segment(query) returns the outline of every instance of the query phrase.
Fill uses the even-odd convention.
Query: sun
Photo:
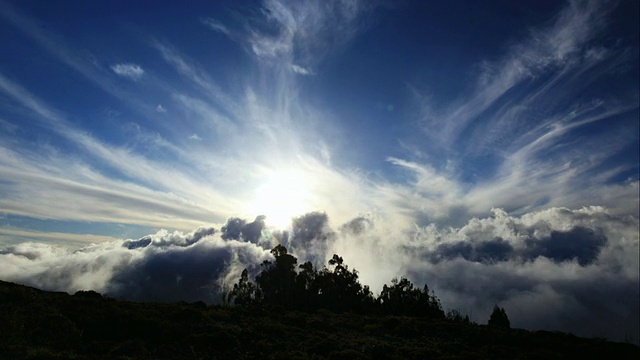
[[[271,226],[281,229],[285,229],[290,226],[291,220],[293,217],[301,215],[309,211],[311,206],[311,180],[300,171],[286,170],[288,171],[274,171],[269,174],[263,183],[256,188],[253,200],[249,206],[249,210],[253,215],[266,215],[266,223]]]

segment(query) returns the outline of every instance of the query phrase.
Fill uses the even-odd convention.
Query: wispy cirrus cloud
[[[204,69],[197,65],[181,54],[174,48],[168,44],[156,40],[152,40],[151,45],[158,50],[163,59],[168,63],[173,66],[173,68],[193,85],[205,91],[208,98],[214,101],[219,105],[223,107],[223,111],[226,111],[232,114],[237,114],[239,113],[235,103],[207,73]]]
[[[69,143],[82,149],[89,157],[84,160],[77,157],[66,159],[55,151],[39,155],[28,149],[18,151],[2,146],[4,154],[1,170],[8,183],[4,183],[3,211],[13,214],[37,216],[44,218],[83,219],[88,221],[93,217],[99,221],[130,223],[141,220],[147,225],[164,223],[167,215],[184,224],[193,224],[194,216],[202,221],[217,215],[197,204],[193,194],[224,207],[234,202],[207,186],[197,185],[197,181],[143,156],[130,153],[125,149],[108,145],[75,128],[57,111],[44,104],[19,85],[12,82],[0,74],[0,89],[34,114],[39,123],[65,139]],[[125,181],[108,177],[94,170],[88,163],[96,159],[133,181]],[[57,205],[65,198],[76,198],[78,206],[56,211]],[[184,212],[186,203],[194,209]],[[156,208],[153,212],[143,209],[148,206]],[[26,186],[41,182],[43,186]],[[105,208],[105,204],[112,204],[113,207]]]
[[[575,1],[569,3],[555,18],[549,27],[531,30],[530,37],[512,46],[501,60],[491,62],[487,61],[483,62],[476,86],[468,97],[452,104],[451,109],[426,123],[430,130],[436,130],[432,126],[440,128],[439,135],[445,142],[453,142],[480,115],[519,84],[541,77],[548,72],[557,72],[560,77],[577,68],[585,66],[584,59],[594,49],[588,43],[605,24],[606,8],[603,3],[584,1]],[[541,89],[549,89],[542,84]]]
[[[168,44],[153,40],[152,44],[183,79],[189,91],[179,92],[165,84],[164,88],[190,121],[197,119],[204,127],[226,135],[217,138],[215,149],[224,150],[227,155],[224,159],[209,149],[204,157],[198,141],[190,141],[192,148],[187,150],[172,146],[172,142],[192,137],[193,131],[165,142],[185,163],[182,170],[192,166],[236,173],[249,181],[260,178],[260,162],[289,164],[323,176],[326,184],[339,184],[348,188],[362,187],[352,193],[350,206],[318,202],[318,206],[327,205],[327,210],[340,208],[341,219],[357,212],[373,208],[403,219],[402,223],[421,222],[432,220],[447,221],[470,214],[485,214],[493,206],[503,206],[511,211],[548,204],[575,206],[589,205],[580,191],[576,191],[575,179],[603,161],[583,165],[568,172],[557,172],[572,159],[560,156],[553,162],[540,160],[541,151],[548,148],[574,129],[621,114],[638,106],[632,103],[612,107],[604,103],[585,104],[580,107],[557,112],[525,133],[517,134],[505,147],[503,157],[493,176],[469,183],[457,178],[463,162],[453,159],[450,169],[391,156],[390,163],[405,169],[415,177],[407,183],[393,183],[361,173],[334,169],[309,160],[317,155],[327,157],[327,153],[313,154],[308,151],[321,138],[308,140],[300,129],[313,124],[313,118],[325,116],[297,100],[297,85],[292,75],[285,75],[265,89],[251,82],[247,84],[244,96],[231,99],[203,68]],[[594,16],[595,8],[579,4],[565,10],[553,25],[543,30],[536,30],[501,61],[485,64],[485,71],[479,78],[478,92],[467,98],[464,108],[475,111],[473,116],[462,116],[460,112],[450,114],[447,126],[463,126],[450,134],[458,133],[470,124],[477,125],[473,119],[490,105],[477,105],[490,98],[489,104],[504,95],[507,89],[534,76],[550,69],[556,71],[555,82],[574,73],[581,46],[600,25],[600,19]],[[294,6],[276,1],[264,2],[266,18],[254,23],[247,38],[260,46],[291,49],[297,46],[307,46],[305,51],[321,53],[341,44],[343,39],[332,43],[326,29],[350,29],[347,33],[353,36],[362,29],[361,14],[366,17],[369,7],[359,3],[324,5],[316,1]],[[76,130],[69,130],[66,136],[120,172],[156,189],[181,193],[177,188],[194,189],[204,185],[177,175],[178,181],[165,181],[156,176],[163,167],[142,155],[109,146]],[[483,122],[469,143],[477,149],[488,146],[482,138],[499,138],[509,119],[527,118],[526,108],[548,100],[549,83],[544,82],[525,98],[522,106],[502,106],[493,120]],[[623,199],[634,191],[634,184],[601,186],[605,179],[581,185],[589,190],[614,208],[634,209],[629,200],[617,205],[605,199]],[[304,73],[311,71],[283,55],[283,61],[293,72]],[[275,25],[280,31],[270,35],[261,32],[260,21]],[[48,119],[55,118],[37,103],[31,102],[30,107]],[[607,51],[598,56],[583,57],[587,63],[607,60]],[[314,189],[327,195],[339,188],[326,186],[329,190]],[[302,154],[299,161],[289,160],[290,153]],[[578,21],[592,21],[597,25],[583,26]],[[603,159],[617,151],[612,148],[606,151]],[[502,70],[500,64],[511,64]],[[241,141],[244,147],[233,146]],[[211,196],[219,200],[226,196]],[[478,152],[470,148],[470,155]]]
[[[357,34],[365,28],[367,23],[366,19],[373,8],[377,7],[375,3],[363,1],[329,2],[319,1],[307,1],[294,4],[278,0],[268,0],[262,2],[259,16],[248,16],[245,30],[233,30],[212,18],[207,18],[202,21],[208,27],[226,35],[243,45],[260,60],[275,65],[289,67],[296,73],[305,74],[329,53],[349,42]]]
[[[9,160],[1,170],[8,182],[3,185],[6,196],[1,206],[6,213],[49,219],[66,219],[160,226],[168,221],[174,226],[181,229],[209,221],[219,221],[231,214],[246,214],[249,210],[245,205],[254,201],[254,194],[243,189],[238,193],[238,179],[257,189],[261,183],[254,179],[262,179],[284,169],[297,169],[315,180],[306,185],[308,191],[313,195],[308,207],[329,211],[338,219],[348,218],[355,212],[366,212],[373,204],[366,193],[376,188],[356,172],[346,173],[329,167],[299,151],[297,159],[292,160],[286,153],[293,151],[279,140],[282,136],[274,133],[273,143],[256,154],[255,147],[242,147],[233,157],[204,159],[200,151],[183,155],[192,162],[175,166],[153,160],[142,154],[131,153],[128,149],[109,145],[75,128],[57,111],[45,104],[19,85],[1,76],[2,90],[18,104],[33,113],[37,122],[82,151],[84,157],[70,157],[56,156],[57,150],[45,152],[43,156],[26,149],[19,152],[3,147],[6,154],[3,158]],[[91,165],[95,160],[103,167],[117,172],[118,177],[108,176]],[[58,210],[57,204],[73,198],[76,206]],[[348,195],[331,201],[334,194],[348,189]],[[262,122],[262,113],[253,104],[250,108],[257,110],[255,121]],[[391,216],[394,208],[379,204]],[[210,175],[213,170],[218,175],[212,185]],[[26,186],[35,182],[42,186]],[[255,134],[243,134],[244,139]],[[261,139],[257,146],[265,145]],[[251,207],[251,211],[263,211]]]
[[[213,30],[221,33],[225,35],[230,35],[231,33],[227,26],[226,26],[212,18],[205,18],[201,20],[202,23],[207,26]]]
[[[406,166],[410,161],[391,161],[414,172],[416,179],[410,193],[415,202],[432,203],[433,199],[420,192],[417,185],[425,167],[456,185],[447,200],[434,205],[441,214],[460,212],[478,214],[492,207],[504,207],[513,212],[526,211],[545,206],[588,206],[590,201],[608,206],[616,211],[636,213],[638,179],[631,176],[627,182],[610,182],[614,178],[638,171],[636,166],[617,166],[614,159],[625,154],[638,138],[627,133],[631,127],[637,129],[637,115],[639,104],[637,89],[623,86],[619,97],[586,96],[588,89],[598,82],[616,76],[618,68],[637,60],[630,49],[608,43],[601,38],[611,6],[601,3],[576,1],[568,4],[546,26],[530,29],[528,35],[512,44],[500,58],[481,62],[474,86],[456,100],[442,107],[414,88],[413,93],[421,107],[424,135],[431,139],[426,146],[405,145],[419,161],[417,166]]]
[[[588,192],[613,208],[633,209],[634,181],[624,184],[606,184],[607,178],[589,176],[591,171],[621,149],[613,145],[604,147],[600,158],[592,157],[589,163],[576,162],[575,153],[560,154],[552,159],[543,153],[563,144],[561,140],[575,131],[637,108],[637,103],[581,102],[570,108],[552,108],[550,113],[522,127],[531,117],[531,109],[541,107],[564,86],[569,90],[576,74],[610,60],[611,50],[585,46],[603,24],[595,4],[571,3],[550,26],[534,31],[497,61],[485,63],[476,90],[458,102],[464,106],[433,121],[427,121],[427,127],[450,144],[463,132],[472,134],[460,158],[450,158],[446,168],[434,163],[407,160],[395,155],[389,157],[389,162],[409,172],[408,182],[393,182],[356,170],[334,168],[317,158],[332,158],[322,132],[339,122],[325,120],[327,113],[314,108],[301,97],[295,75],[310,73],[315,61],[304,61],[306,54],[317,60],[355,35],[365,27],[370,5],[358,2],[342,3],[307,2],[295,5],[277,1],[265,1],[261,18],[254,17],[248,20],[244,41],[264,49],[285,49],[277,61],[289,69],[266,76],[261,81],[247,81],[241,96],[230,96],[204,68],[166,42],[152,40],[151,44],[184,81],[183,91],[156,77],[154,81],[184,115],[181,121],[190,126],[173,126],[167,121],[165,125],[178,133],[173,137],[152,136],[162,140],[163,155],[181,160],[177,166],[164,165],[150,153],[137,153],[130,148],[110,145],[65,124],[57,132],[122,175],[154,191],[166,191],[190,198],[202,187],[211,203],[241,202],[238,189],[229,186],[235,175],[257,189],[265,163],[287,168],[298,167],[325,179],[326,189],[313,189],[327,196],[339,190],[338,185],[351,189],[350,204],[317,202],[317,206],[340,212],[340,219],[373,209],[401,218],[404,224],[434,220],[447,221],[470,214],[486,214],[493,205],[517,211],[551,204],[573,206],[589,205],[582,194]],[[4,81],[6,91],[48,122],[61,123],[59,115],[10,82]],[[473,180],[459,178],[463,168],[488,146],[498,156],[497,165]],[[12,15],[30,34],[48,44],[51,39],[36,29],[25,19]],[[511,98],[507,90],[533,80],[535,84],[523,98]],[[488,117],[477,119],[499,100],[505,102]],[[208,143],[191,140],[193,134],[202,134],[201,130],[208,132]],[[76,69],[99,80],[80,63],[68,60]],[[204,184],[213,173],[217,174],[214,184]],[[71,52],[58,53],[60,59],[70,59]],[[209,18],[209,25],[222,25]],[[624,199],[621,203],[606,199]],[[275,31],[265,31],[267,24]],[[140,112],[145,107],[133,105]],[[346,35],[337,35],[342,28]],[[290,154],[299,154],[293,161]],[[160,176],[166,172],[171,178]]]
[[[116,64],[111,66],[112,71],[118,75],[132,80],[137,81],[141,79],[145,72],[139,65],[130,63],[123,63],[121,64]]]

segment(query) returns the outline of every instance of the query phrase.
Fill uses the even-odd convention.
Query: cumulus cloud
[[[138,65],[130,63],[123,63],[121,64],[116,64],[111,66],[111,69],[117,74],[123,77],[125,77],[135,81],[139,80],[144,75],[145,71]]]
[[[292,219],[292,226],[291,233],[284,243],[292,250],[290,251],[298,256],[304,261],[311,261],[317,267],[324,265],[326,261],[331,255],[329,253],[335,240],[336,236],[335,232],[330,228],[328,216],[324,213],[316,212],[312,212]]]
[[[216,229],[211,227],[200,227],[194,231],[186,234],[179,231],[175,231],[171,233],[165,230],[162,230],[157,233],[152,235],[148,235],[136,240],[127,240],[123,242],[123,246],[129,249],[134,249],[149,246],[149,245],[156,246],[166,246],[170,245],[179,246],[187,246],[195,243],[207,236],[212,235],[216,232]]]
[[[254,268],[272,255],[266,250],[251,243],[222,239],[212,227],[202,227],[189,233],[163,231],[134,240],[105,242],[71,251],[65,248],[38,243],[24,243],[6,247],[0,251],[3,266],[0,272],[0,278],[49,290],[72,292],[91,289],[115,297],[135,300],[170,301],[205,301],[209,303],[219,302],[223,284],[236,280],[243,268]],[[231,274],[231,279],[224,279]]]
[[[90,245],[74,251],[70,251],[66,248],[39,243],[24,243],[4,249],[1,255],[3,265],[0,271],[0,278],[46,290],[74,292],[80,290],[92,289],[99,292],[105,292],[112,277],[115,269],[128,264],[141,254],[129,250],[114,241],[97,245]]]
[[[527,214],[516,218],[496,209],[491,218],[473,219],[459,229],[440,229],[434,226],[418,229],[405,249],[411,262],[407,264],[407,272],[436,289],[447,306],[473,312],[472,319],[485,322],[494,303],[499,303],[512,309],[509,313],[513,326],[534,329],[554,329],[573,332],[585,336],[599,336],[604,333],[619,340],[630,335],[638,341],[638,323],[630,320],[638,317],[638,222],[636,218],[611,216],[604,208],[592,207],[575,210],[556,208]]]
[[[230,273],[237,274],[233,280],[237,280],[240,271],[245,268],[254,268],[271,256],[268,251],[253,244],[233,240],[226,241],[215,235],[188,245],[170,245],[152,246],[153,242],[140,250],[143,256],[114,270],[113,275],[107,284],[106,293],[118,297],[139,300],[168,301],[204,301],[208,303],[220,302],[224,290],[223,286],[232,284],[231,280],[225,280]]]
[[[228,219],[226,225],[221,228],[222,233],[221,237],[226,240],[242,240],[257,244],[260,243],[263,238],[263,230],[265,227],[265,221],[266,217],[260,214],[252,223],[247,223],[246,220],[236,217]]]
[[[333,230],[325,213],[309,213],[294,219],[290,231],[275,231],[267,227],[261,215],[251,222],[238,218],[230,218],[220,231],[210,227],[202,227],[188,233],[162,231],[133,240],[104,242],[74,251],[38,243],[24,243],[3,248],[0,252],[0,278],[46,289],[72,292],[91,289],[121,298],[158,301],[203,300],[209,303],[220,302],[220,294],[235,282],[244,268],[248,268],[251,274],[257,274],[263,261],[272,258],[268,250],[278,243],[285,245],[300,261],[312,261],[320,268],[335,253],[341,255],[349,266],[358,270],[363,283],[378,291],[394,277],[406,275],[417,285],[428,284],[441,299],[446,308],[454,308],[469,314],[472,320],[485,324],[495,303],[505,307],[514,327],[568,331],[586,336],[604,336],[619,340],[628,337],[638,340],[638,316],[639,254],[638,218],[611,215],[602,206],[578,209],[552,208],[515,217],[495,208],[491,217],[472,219],[459,228],[430,225],[411,229],[397,228],[374,215],[361,215]]]
[[[499,237],[491,240],[481,241],[461,241],[439,244],[435,250],[429,253],[429,259],[432,263],[459,258],[469,261],[483,263],[492,263],[517,259],[525,261],[533,261],[541,256],[556,262],[576,261],[582,266],[588,265],[596,260],[601,250],[607,244],[607,239],[599,228],[593,229],[577,226],[567,231],[553,231],[548,235],[538,238],[531,234],[536,231],[526,228],[521,244],[517,250],[507,241]]]

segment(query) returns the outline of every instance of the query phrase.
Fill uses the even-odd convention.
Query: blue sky
[[[375,290],[394,276],[407,275],[418,282],[439,274],[458,274],[459,278],[428,279],[446,302],[464,311],[489,312],[495,301],[514,305],[513,323],[530,328],[541,327],[577,331],[594,322],[575,304],[590,306],[585,297],[597,281],[615,285],[606,291],[632,296],[627,310],[637,315],[638,261],[639,137],[638,1],[287,1],[283,0],[162,2],[130,1],[0,1],[0,253],[7,265],[0,277],[45,288],[69,291],[88,288],[117,293],[115,269],[145,269],[140,263],[156,255],[155,250],[122,248],[123,239],[151,239],[166,251],[216,250],[215,257],[226,264],[217,279],[233,279],[243,260],[265,258],[279,230],[290,228],[290,218],[315,211],[326,212],[329,222],[317,229],[326,245],[297,247],[298,255],[341,253]],[[239,245],[210,234],[203,243],[191,232],[202,226],[219,229],[231,216],[250,220],[266,214],[265,239]],[[478,255],[495,242],[511,252],[495,264]],[[556,255],[549,241],[575,239],[575,253]],[[542,313],[550,307],[564,313],[566,323],[541,323]],[[615,338],[625,315],[611,313],[605,334]],[[90,253],[104,260],[94,273],[85,273]],[[67,270],[46,274],[54,263]],[[638,325],[631,324],[630,333],[637,339]]]
[[[51,230],[64,223],[67,231],[122,237],[141,235],[152,228],[189,229],[200,224],[223,223],[227,217],[264,215],[281,227],[287,218],[309,211],[326,211],[337,225],[362,213],[378,213],[406,224],[459,223],[497,207],[515,214],[551,206],[603,205],[616,213],[638,214],[638,21],[635,2],[544,2],[490,3],[354,2],[339,3],[293,2],[198,2],[188,5],[174,3],[151,9],[146,2],[28,2],[2,3],[1,118],[4,180],[0,189],[4,229]],[[296,196],[282,195],[293,185]]]

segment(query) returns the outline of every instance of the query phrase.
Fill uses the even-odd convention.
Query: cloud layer
[[[496,208],[492,217],[473,219],[460,228],[440,228],[433,224],[411,230],[393,228],[371,217],[358,217],[334,230],[329,225],[325,213],[310,213],[296,218],[290,234],[266,228],[261,217],[252,222],[232,217],[220,231],[207,226],[188,233],[163,231],[134,240],[104,242],[73,251],[39,243],[24,243],[3,248],[0,253],[3,266],[0,270],[0,278],[51,290],[72,292],[91,289],[116,297],[135,300],[220,302],[221,296],[237,279],[245,267],[254,275],[260,270],[259,264],[270,258],[269,249],[277,243],[285,244],[300,261],[312,260],[320,267],[336,252],[344,257],[346,263],[360,272],[361,281],[377,292],[394,277],[406,275],[417,285],[428,284],[442,300],[445,307],[469,314],[474,321],[485,323],[495,303],[505,307],[514,326],[530,329],[548,329],[574,332],[586,336],[605,336],[613,339],[638,338],[639,274],[637,218],[610,215],[603,207],[577,209],[555,208],[514,217]]]

